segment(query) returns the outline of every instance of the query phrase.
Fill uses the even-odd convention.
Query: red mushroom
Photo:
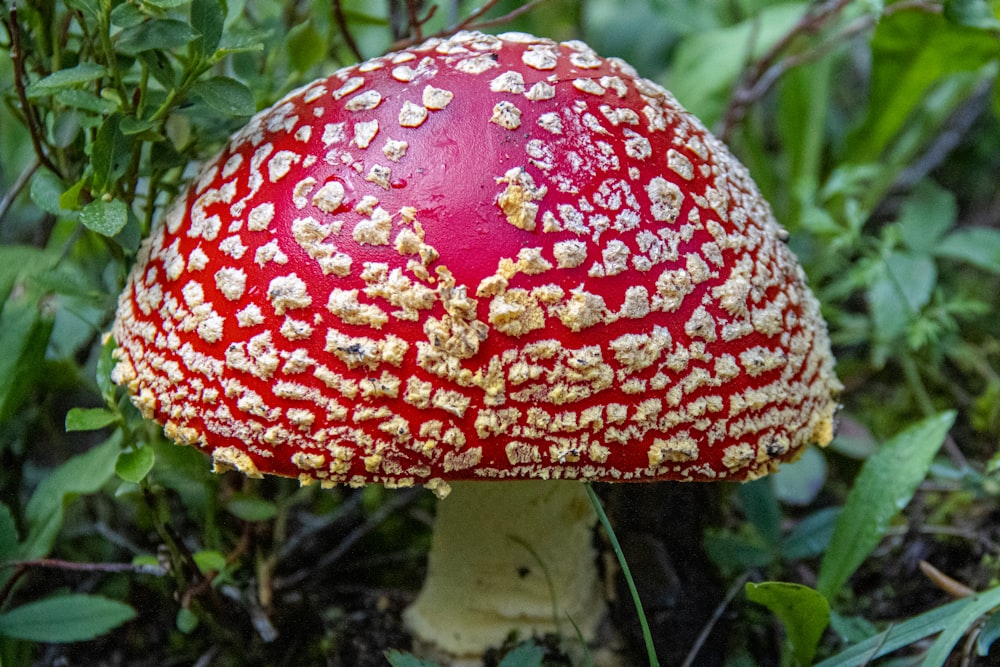
[[[425,485],[443,498],[453,488],[465,498],[442,502],[424,590],[406,617],[416,636],[450,653],[475,655],[513,629],[548,631],[568,615],[589,638],[601,613],[589,533],[594,520],[580,481],[750,480],[797,456],[805,444],[830,442],[838,388],[825,323],[780,227],[743,166],[667,92],[618,59],[603,59],[581,42],[558,43],[523,34],[462,33],[347,68],[293,93],[256,117],[207,165],[143,246],[118,306],[115,381],[127,387],[143,414],[162,423],[168,437],[211,453],[217,468],[297,477],[302,483]]]

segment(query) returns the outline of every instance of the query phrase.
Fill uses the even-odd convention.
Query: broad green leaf
[[[115,199],[107,201],[100,199],[87,204],[81,212],[80,221],[88,228],[107,237],[113,237],[124,228],[128,220],[128,212],[127,207],[121,200]]]
[[[937,248],[945,234],[955,223],[957,215],[957,205],[953,194],[928,180],[918,185],[902,205],[897,223],[902,239],[911,250],[918,254],[931,254]]]
[[[201,572],[206,573],[213,571],[220,572],[224,570],[226,566],[226,560],[224,555],[218,551],[210,550],[203,550],[194,553],[192,557]]]
[[[68,594],[55,596],[20,606],[0,614],[0,636],[45,643],[63,643],[89,640],[104,634],[134,618],[136,614],[132,607],[122,602],[95,595]]]
[[[256,109],[253,93],[243,84],[229,77],[217,76],[197,82],[191,89],[191,93],[204,101],[208,106],[217,111],[228,116],[245,116],[252,115]]]
[[[720,29],[696,32],[684,39],[678,46],[666,85],[681,103],[710,127],[719,121],[737,78],[741,73],[749,59],[760,55],[800,19],[806,7],[805,3],[796,2],[767,7],[754,17],[740,24]]]
[[[32,276],[22,280],[17,274],[21,271],[26,272],[44,270],[52,265],[51,257],[41,252],[26,253],[15,247],[0,247],[0,287],[0,297],[5,298],[0,313],[0,375],[0,425],[12,416],[41,378],[45,362],[45,352],[54,324],[54,315],[48,303],[48,294]],[[7,260],[25,260],[31,257],[36,264],[2,264]]]
[[[544,648],[533,643],[524,643],[517,646],[507,653],[499,663],[497,667],[541,667],[545,653]]]
[[[903,334],[907,326],[929,301],[937,280],[937,271],[935,263],[930,257],[902,251],[893,251],[886,258],[872,277],[872,282],[867,291],[868,308],[874,327],[874,338],[879,343],[890,344]]]
[[[977,267],[991,272],[1000,274],[1000,230],[986,227],[966,227],[955,231],[948,235],[938,246],[935,251],[938,256],[968,262]]]
[[[436,663],[427,660],[423,660],[410,653],[404,652],[396,649],[392,649],[385,652],[384,654],[391,667],[439,667]]]
[[[744,588],[749,599],[770,609],[782,622],[795,657],[801,665],[810,665],[819,641],[830,620],[830,607],[826,598],[815,590],[798,584],[781,582],[765,582],[758,584],[749,581]]]
[[[155,454],[153,448],[149,446],[141,446],[136,449],[121,452],[118,456],[115,466],[115,473],[125,481],[137,484],[143,480],[152,468],[155,462]]]
[[[15,520],[11,511],[6,504],[0,503],[0,561],[4,561],[12,559],[16,557],[19,539],[19,535]]]
[[[115,386],[110,377],[112,370],[116,363],[113,354],[116,344],[113,337],[108,336],[101,349],[97,364],[96,373],[96,381],[101,393],[103,399],[109,404],[113,401],[115,394]]]
[[[178,611],[175,621],[175,625],[180,632],[184,634],[189,634],[195,630],[199,624],[199,619],[197,615],[187,607],[181,607]]]
[[[775,562],[777,555],[772,545],[765,542],[761,536],[754,531],[749,530],[742,532],[708,529],[703,539],[705,551],[712,562],[721,570],[728,573],[740,572],[759,567],[765,567]]]
[[[31,84],[26,88],[25,93],[28,98],[36,98],[54,94],[58,91],[67,88],[90,82],[107,74],[106,68],[95,63],[83,63],[75,67],[57,71]]]
[[[198,45],[203,55],[208,56],[214,53],[220,42],[225,18],[225,12],[221,0],[192,0],[190,11],[191,27],[201,36],[201,41]]]
[[[884,631],[846,649],[838,654],[815,665],[814,667],[854,667],[869,664],[875,659],[902,648],[907,647],[950,628],[964,627],[967,632],[966,619],[971,615],[978,618],[1000,604],[1000,586],[974,596],[958,600],[892,625]]]
[[[791,561],[819,556],[827,549],[835,529],[836,522],[841,512],[841,507],[829,507],[818,511],[801,520],[787,535],[782,541],[780,551],[784,559]]]
[[[286,39],[286,46],[292,68],[300,72],[304,72],[321,61],[326,55],[329,46],[328,42],[316,29],[311,22],[303,22],[290,30]]]
[[[226,504],[226,510],[235,516],[245,521],[253,522],[260,521],[265,521],[270,519],[277,515],[277,508],[274,503],[258,498],[245,495],[232,497]]]
[[[816,588],[829,599],[834,597],[882,539],[892,519],[907,505],[918,485],[925,477],[932,461],[955,419],[955,412],[944,412],[923,420],[895,436],[884,444],[866,461],[849,495],[837,523],[831,543],[822,560]]]
[[[25,510],[25,516],[28,527],[28,534],[22,547],[22,559],[42,558],[47,555],[62,525],[65,506],[77,496],[96,492],[111,478],[120,447],[120,437],[117,432],[111,438],[85,453],[70,458],[41,481],[30,498]]]
[[[778,471],[770,476],[775,495],[782,503],[797,506],[805,506],[811,504],[823,487],[827,477],[826,457],[815,447],[811,447],[804,450],[801,455],[796,461],[782,465]]]
[[[884,16],[878,23],[872,42],[872,78],[868,117],[853,133],[848,145],[846,161],[859,164],[876,162],[910,118],[915,109],[923,105],[931,90],[950,74],[978,70],[1000,56],[1000,45],[994,37],[982,31],[957,25],[948,21],[939,13],[919,11],[899,11]]]
[[[989,2],[985,0],[945,0],[943,10],[945,18],[958,25],[996,31],[1000,29],[1000,22],[994,14]]]
[[[56,216],[66,216],[70,211],[60,206],[60,200],[65,188],[60,178],[47,169],[39,169],[32,178],[29,191],[32,202],[45,212]]]
[[[205,515],[210,509],[213,491],[219,478],[211,473],[208,458],[200,451],[192,447],[176,445],[168,442],[156,442],[154,446],[157,463],[152,475],[156,482],[176,491],[180,500],[191,513],[203,520]]]
[[[124,53],[132,55],[145,51],[156,50],[168,51],[185,45],[195,40],[198,36],[191,26],[182,21],[174,19],[153,19],[123,30],[120,34],[117,43],[118,50]]]
[[[776,546],[780,538],[781,528],[781,510],[770,477],[767,477],[739,485],[738,492],[741,507],[748,522],[769,546]]]
[[[143,13],[135,3],[127,2],[123,2],[114,7],[110,14],[110,18],[112,25],[122,28],[129,28],[139,24],[146,20],[147,15]]]
[[[67,412],[65,420],[65,430],[68,432],[97,430],[105,427],[114,422],[117,418],[117,414],[105,408],[73,408]]]

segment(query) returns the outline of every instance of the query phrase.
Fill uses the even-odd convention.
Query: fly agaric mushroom
[[[167,437],[210,453],[217,469],[297,477],[302,483],[424,485],[443,498],[423,590],[405,617],[416,637],[452,655],[478,655],[514,630],[548,632],[569,617],[589,639],[602,613],[590,537],[594,518],[580,481],[745,480],[764,475],[811,443],[830,442],[838,383],[820,310],[773,214],[742,165],[667,92],[618,59],[603,59],[581,42],[558,43],[524,34],[463,33],[354,65],[298,90],[251,120],[203,170],[143,245],[118,306],[114,381],[127,387],[142,414],[163,424]]]

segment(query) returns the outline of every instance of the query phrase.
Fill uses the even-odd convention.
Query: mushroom
[[[126,387],[144,416],[162,423],[167,437],[210,453],[216,469],[297,477],[303,484],[425,486],[441,497],[425,585],[404,618],[418,640],[452,656],[476,656],[514,630],[527,634],[567,629],[570,619],[585,639],[592,638],[603,610],[591,541],[594,516],[581,481],[748,480],[768,473],[810,444],[830,442],[838,389],[825,323],[782,229],[741,163],[666,91],[617,59],[600,57],[578,40],[560,43],[516,32],[496,36],[466,32],[350,66],[294,92],[255,117],[206,165],[142,246],[117,309],[114,381]]]

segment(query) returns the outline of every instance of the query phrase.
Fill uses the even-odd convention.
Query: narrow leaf
[[[831,543],[822,560],[816,589],[829,599],[836,594],[882,539],[893,517],[907,505],[918,485],[925,477],[932,461],[954,421],[956,413],[949,411],[925,419],[884,443],[863,466],[838,520]]]
[[[62,89],[90,82],[107,74],[106,68],[95,63],[83,63],[75,67],[57,71],[33,83],[26,88],[25,93],[28,98],[35,98],[50,95]]]
[[[117,44],[119,51],[132,55],[145,51],[156,50],[168,51],[185,45],[199,37],[187,23],[174,19],[153,19],[123,30],[120,34]]]
[[[507,653],[499,663],[497,667],[542,667],[545,653],[544,648],[533,643],[525,643],[519,645]]]
[[[1000,230],[986,227],[967,227],[955,231],[947,236],[936,249],[936,255],[967,262],[981,269],[1000,274]]]
[[[191,24],[194,30],[200,34],[202,40],[200,47],[204,55],[208,56],[214,53],[220,42],[223,30],[223,25],[225,18],[225,12],[221,0],[193,0],[191,4],[190,15]]]
[[[114,422],[118,416],[115,413],[105,408],[72,408],[67,414],[65,420],[65,428],[67,432],[80,431],[90,431],[100,429]]]
[[[975,596],[958,600],[892,625],[884,631],[846,649],[840,653],[817,664],[813,667],[855,667],[872,663],[876,659],[904,647],[910,646],[928,637],[940,633],[950,627],[957,627],[965,625],[965,619],[970,615],[980,616],[1000,604],[1000,587],[996,587]]]
[[[23,640],[48,643],[63,643],[89,640],[106,633],[135,617],[135,610],[130,606],[118,601],[95,595],[70,594],[55,596],[20,606],[0,615],[0,635]]]
[[[798,584],[781,582],[765,582],[758,584],[748,582],[745,588],[747,598],[770,609],[783,624],[795,657],[802,666],[811,664],[819,641],[830,620],[830,608],[827,599],[820,593],[810,588]]]
[[[385,656],[391,667],[439,667],[436,663],[418,658],[412,654],[393,649],[385,652]]]
[[[245,521],[251,522],[264,521],[268,520],[277,515],[277,508],[274,503],[258,498],[247,496],[238,496],[233,498],[226,503],[226,510],[235,516]]]

